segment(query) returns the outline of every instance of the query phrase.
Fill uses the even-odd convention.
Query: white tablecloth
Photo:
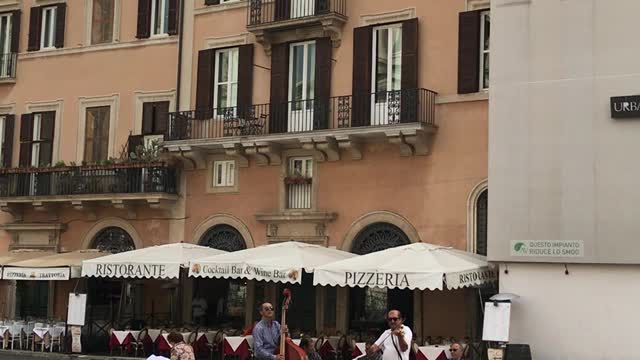
[[[247,341],[250,348],[253,348],[253,337],[250,335],[246,336],[234,336],[224,337],[224,341],[226,341],[230,346],[234,352],[235,352],[242,343],[242,342],[246,340]]]
[[[359,342],[355,344],[355,347],[359,350],[361,354],[366,354],[366,343],[364,342]]]
[[[161,329],[149,329],[148,331],[148,335],[153,343],[154,342],[155,342],[158,337],[159,336],[160,336]]]
[[[129,334],[131,334],[134,340],[138,341],[137,340],[140,331],[125,330],[119,331],[115,331],[114,329],[113,334],[116,338],[119,344],[122,344]]]
[[[44,337],[51,329],[51,327],[34,327],[33,332],[36,335],[41,338],[45,338]]]
[[[429,360],[435,360],[443,351],[448,360],[451,358],[451,354],[449,350],[449,345],[431,345],[429,346],[419,347],[418,350]]]
[[[0,338],[5,336],[5,334],[8,330],[10,333],[11,327],[11,326],[2,325],[1,327],[0,325]]]

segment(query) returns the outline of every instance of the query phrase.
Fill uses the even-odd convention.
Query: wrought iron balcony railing
[[[17,53],[3,53],[5,54],[0,53],[0,80],[4,80],[15,79],[16,73],[17,57]]]
[[[108,166],[85,166],[38,168],[16,168],[0,170],[0,197],[43,196],[70,195],[79,195],[137,193],[162,193],[177,194],[177,180],[176,171],[162,163],[139,163]]]
[[[436,93],[427,89],[404,90],[380,92],[369,94],[339,96],[322,99],[302,100],[279,103],[252,105],[245,108],[233,107],[183,111],[170,114],[170,123],[166,140],[212,139],[235,136],[257,136],[280,133],[300,133],[318,130],[373,126],[387,126],[402,123],[419,123],[427,125],[435,125],[435,103]]]
[[[254,26],[274,24],[288,20],[301,19],[309,19],[330,14],[346,17],[346,0],[250,0],[249,6],[247,12],[247,23],[249,27]]]

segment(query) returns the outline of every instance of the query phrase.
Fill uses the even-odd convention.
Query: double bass
[[[286,336],[287,335],[284,330],[286,326],[286,313],[288,309],[291,302],[291,291],[286,287],[283,292],[284,299],[282,304],[281,327],[280,341],[279,354],[285,354],[285,360],[307,360],[307,357],[305,351],[294,343],[291,339]]]

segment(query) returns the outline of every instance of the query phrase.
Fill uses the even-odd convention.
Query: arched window
[[[475,247],[476,253],[486,256],[487,254],[487,233],[488,203],[488,189],[484,189],[480,194],[477,199],[475,207],[476,225],[476,242]]]
[[[410,243],[409,239],[405,233],[395,225],[384,223],[375,223],[366,227],[358,233],[353,243],[351,252],[360,255],[371,253],[397,246],[406,245]]]
[[[135,249],[135,245],[130,235],[124,230],[118,227],[106,227],[96,234],[92,242],[92,248],[113,253],[118,253],[133,250]]]
[[[390,290],[373,287],[365,288],[351,288],[350,293],[350,328],[356,328],[384,326],[379,323],[381,314],[385,314],[391,308],[400,309],[404,314],[408,325],[412,326],[413,295],[410,290],[400,290],[396,289]],[[387,223],[374,223],[362,229],[354,239],[351,252],[360,255],[366,254],[408,244],[410,243],[408,236],[397,226]]]
[[[200,245],[231,252],[246,249],[246,244],[244,239],[237,229],[229,225],[221,224],[212,227],[200,238]]]

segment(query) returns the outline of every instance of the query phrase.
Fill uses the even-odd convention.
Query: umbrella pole
[[[421,295],[420,299],[421,303],[421,330],[422,344],[424,347],[424,343],[426,338],[426,332],[425,323],[424,318],[425,320],[424,305],[424,300],[425,290],[421,290]]]
[[[482,315],[484,316],[484,309],[482,296],[481,291],[481,290],[478,286],[477,291],[478,289],[478,294],[480,302],[480,307]]]

